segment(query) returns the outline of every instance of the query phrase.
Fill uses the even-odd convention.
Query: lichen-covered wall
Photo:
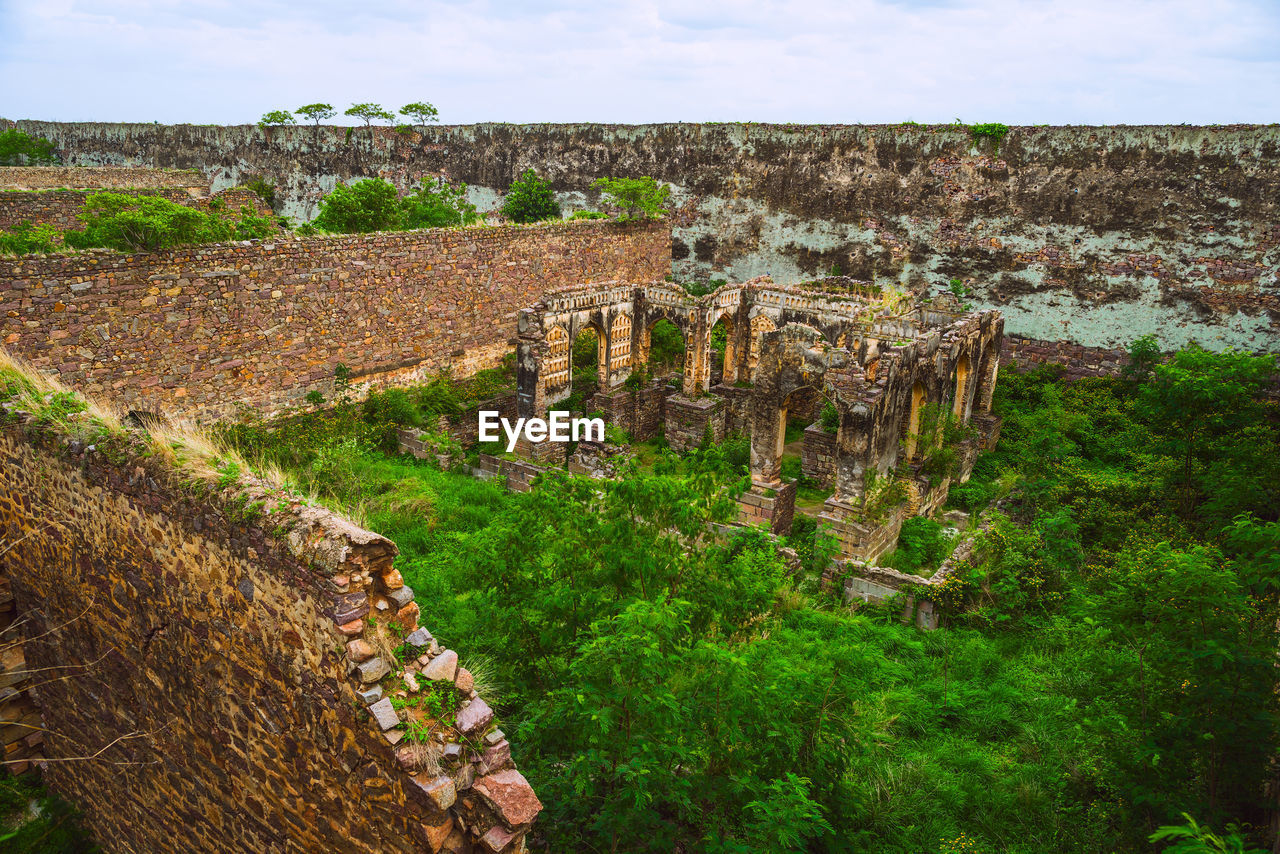
[[[597,221],[528,226],[455,229],[240,242],[135,254],[101,251],[0,260],[0,344],[85,394],[122,399],[131,409],[212,418],[229,415],[239,403],[271,410],[302,401],[311,389],[332,395],[336,366],[346,364],[356,381],[375,383],[421,378],[424,372],[449,367],[460,377],[496,364],[511,348],[517,310],[553,288],[612,279],[640,282],[663,278],[670,270],[669,229],[658,223],[622,225]]]
[[[0,435],[0,575],[11,587],[38,716],[34,730],[43,734],[47,783],[79,806],[93,835],[109,854],[289,852],[517,852],[541,804],[511,761],[511,748],[456,652],[445,649],[418,622],[418,606],[392,564],[397,548],[386,539],[287,494],[242,480],[219,491],[183,475],[119,434],[99,434],[92,445],[55,433],[23,413],[4,412]],[[390,698],[429,690],[461,702],[455,716],[422,722],[427,740],[411,745],[405,718],[422,712],[395,708]]]
[[[435,174],[469,183],[473,200],[489,208],[519,171],[532,166],[550,178],[565,203],[579,207],[597,198],[589,183],[599,176],[648,174],[673,184],[675,269],[679,277],[711,276],[740,282],[767,273],[780,283],[829,273],[834,265],[853,277],[933,288],[954,276],[970,282],[975,308],[1001,307],[1012,336],[1116,348],[1144,333],[1156,333],[1170,349],[1194,338],[1213,348],[1274,349],[1280,324],[1280,126],[1013,127],[996,148],[989,139],[976,145],[964,127],[689,124],[635,126],[490,124],[427,129],[426,133],[400,134],[388,129],[220,127],[22,122],[18,126],[55,141],[68,162],[199,168],[221,189],[261,175],[279,184],[286,214],[313,216],[318,198],[340,181],[378,174],[404,187]]]

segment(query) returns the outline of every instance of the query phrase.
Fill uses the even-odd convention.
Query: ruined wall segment
[[[132,409],[214,418],[230,414],[238,402],[270,410],[302,401],[311,389],[331,395],[336,366],[346,364],[357,381],[374,384],[418,379],[428,372],[450,367],[458,377],[495,364],[510,350],[517,310],[551,288],[616,278],[639,282],[660,279],[670,271],[670,231],[663,223],[618,224],[601,221],[253,241],[134,254],[101,251],[0,260],[0,344],[86,394],[120,398]]]
[[[132,852],[365,852],[371,854],[518,852],[541,804],[511,760],[511,748],[456,652],[444,649],[418,621],[418,606],[392,564],[397,548],[386,539],[248,478],[221,489],[193,481],[119,434],[99,434],[92,445],[53,434],[22,413],[7,413],[0,429],[0,536],[8,548],[1,565],[23,625],[26,666],[40,676],[28,690],[41,710],[47,783],[79,806],[93,835],[109,854]],[[391,701],[419,691],[443,692],[456,699],[456,716],[427,721]],[[428,738],[411,745],[406,717],[421,721]]]
[[[91,189],[110,190],[121,189],[182,190],[190,196],[204,196],[210,193],[210,183],[201,170],[108,166],[2,166],[0,170],[0,190],[7,191],[15,190],[22,191],[61,189]]]
[[[839,270],[856,278],[933,290],[952,277],[964,278],[977,292],[968,300],[978,309],[1001,308],[1012,336],[1114,350],[1145,333],[1156,333],[1169,350],[1195,339],[1212,349],[1274,350],[1280,326],[1280,126],[1013,127],[999,143],[975,142],[963,126],[817,126],[738,123],[641,125],[481,125],[432,128],[404,135],[390,129],[213,127],[22,121],[21,129],[53,140],[69,163],[199,168],[216,187],[234,186],[261,175],[277,183],[286,214],[309,219],[336,182],[378,175],[406,188],[436,174],[469,184],[472,201],[489,210],[520,171],[532,167],[548,178],[570,210],[598,200],[590,181],[601,176],[648,174],[674,185],[672,256],[679,279],[712,276],[738,282],[769,273],[777,283],[796,282]]]

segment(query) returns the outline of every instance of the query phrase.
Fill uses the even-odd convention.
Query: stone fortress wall
[[[583,222],[251,241],[132,254],[105,251],[0,259],[0,344],[81,392],[120,399],[131,409],[209,418],[229,415],[238,403],[270,410],[301,401],[313,389],[331,396],[336,366],[346,364],[357,382],[377,383],[421,378],[425,373],[451,367],[458,377],[496,364],[512,349],[516,312],[551,287],[620,278],[635,281],[659,280],[670,271],[669,230],[665,225]]]
[[[25,678],[17,687],[42,713],[5,722],[30,734],[19,747],[42,752],[47,783],[79,805],[96,840],[109,852],[294,852],[523,852],[525,834],[542,806],[511,760],[511,748],[457,652],[446,649],[419,622],[419,607],[392,564],[397,549],[389,540],[245,476],[230,484],[191,477],[145,444],[118,433],[49,427],[20,412],[7,411],[0,432],[0,588],[11,590],[10,617],[22,626]],[[444,691],[462,705],[455,715],[422,722],[426,740],[411,742],[401,721],[420,713],[393,707],[391,695]]]
[[[1168,350],[1195,339],[1214,350],[1232,346],[1260,352],[1275,350],[1280,321],[1280,126],[1013,127],[999,143],[975,142],[964,127],[949,126],[816,126],[739,123],[641,125],[505,125],[442,126],[411,134],[375,129],[219,127],[21,121],[18,127],[54,141],[69,164],[195,168],[220,189],[260,176],[277,183],[282,212],[301,218],[313,217],[318,199],[338,182],[379,175],[405,188],[437,175],[469,183],[472,200],[487,210],[522,169],[534,168],[549,178],[564,203],[578,209],[599,199],[590,181],[601,176],[648,174],[673,185],[671,254],[677,279],[720,278],[739,283],[766,273],[783,285],[838,272],[865,280],[934,291],[953,276],[973,287],[972,308],[1002,310],[1010,339],[1030,340],[1024,356],[1096,356],[1100,366],[1140,334],[1156,333]]]

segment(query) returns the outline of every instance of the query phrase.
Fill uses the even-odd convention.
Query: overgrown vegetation
[[[658,219],[670,212],[662,207],[668,199],[671,189],[669,185],[661,185],[651,176],[643,176],[639,178],[625,178],[617,177],[596,179],[591,185],[601,190],[603,203],[622,210],[621,219]]]
[[[466,200],[466,184],[454,186],[441,179],[425,183],[401,199],[395,186],[382,179],[362,179],[351,185],[340,184],[320,201],[320,212],[311,224],[312,228],[335,233],[366,233],[399,229],[470,225],[481,220],[474,206]]]
[[[98,192],[89,196],[79,217],[85,224],[84,230],[68,230],[63,235],[67,246],[79,249],[98,247],[127,251],[154,251],[177,246],[259,238],[272,234],[276,225],[275,220],[259,216],[250,206],[242,206],[238,216],[229,215],[215,203],[208,212],[182,205],[156,195]]]
[[[1128,377],[1060,384],[1053,370],[1001,371],[995,406],[1005,420],[1000,447],[980,459],[968,484],[952,486],[952,504],[977,510],[1001,496],[1003,511],[938,596],[944,627],[928,634],[899,623],[900,603],[846,609],[816,588],[821,550],[795,574],[761,531],[718,535],[712,524],[733,516],[732,488],[745,472],[748,444],[738,436],[680,457],[658,450],[651,467],[610,483],[550,475],[531,493],[518,494],[387,451],[385,424],[421,423],[457,410],[467,393],[445,377],[423,387],[354,399],[345,374],[330,407],[272,423],[250,422],[227,429],[246,459],[281,464],[297,482],[397,542],[398,564],[434,633],[492,661],[505,690],[501,710],[517,761],[547,807],[535,831],[552,851],[658,851],[1105,852],[1148,852],[1153,838],[1173,851],[1248,851],[1263,848],[1275,801],[1266,797],[1280,724],[1275,650],[1280,642],[1280,416],[1264,393],[1275,360],[1191,347]],[[940,560],[942,532],[936,522],[909,521],[899,550],[923,567]],[[806,521],[790,542],[814,532]],[[430,714],[450,714],[442,697]]]

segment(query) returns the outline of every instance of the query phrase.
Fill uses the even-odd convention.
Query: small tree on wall
[[[425,125],[431,122],[438,122],[438,110],[430,102],[413,102],[402,107],[399,111],[401,115],[409,116],[413,120],[415,125]]]
[[[532,169],[527,169],[508,189],[501,210],[504,216],[517,223],[528,223],[561,217],[561,209],[548,182],[540,178]]]
[[[331,118],[335,115],[335,111],[332,105],[325,103],[314,103],[297,108],[296,113],[313,122],[317,132],[320,122]]]
[[[296,123],[294,116],[288,110],[274,110],[266,113],[262,116],[258,123],[259,127],[265,127],[291,125]]]
[[[661,207],[666,201],[670,193],[670,186],[658,184],[656,180],[648,175],[637,178],[601,178],[594,181],[593,186],[602,190],[605,204],[620,208],[625,219],[659,218],[670,212]]]
[[[360,103],[353,105],[345,111],[344,115],[361,119],[365,122],[365,126],[369,127],[374,119],[390,122],[395,121],[395,115],[385,110],[377,103]]]

